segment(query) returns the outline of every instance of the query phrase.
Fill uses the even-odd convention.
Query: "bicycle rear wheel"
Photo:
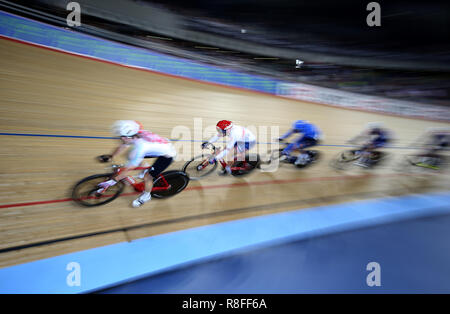
[[[183,166],[182,171],[188,175],[191,180],[198,180],[207,176],[211,174],[216,169],[218,165],[217,161],[214,162],[214,164],[211,164],[207,161],[215,156],[208,154],[203,154],[193,158],[189,161]]]
[[[101,194],[97,193],[99,183],[106,181],[110,179],[112,175],[111,173],[107,174],[98,174],[87,177],[79,181],[74,187],[72,191],[72,199],[80,205],[88,207],[97,206],[103,205],[112,201],[119,196],[122,192],[124,188],[124,185],[121,181],[112,186],[108,188],[105,192]]]
[[[232,170],[231,174],[234,176],[240,176],[248,174],[254,170],[254,169],[259,167],[260,163],[260,159],[259,155],[252,155],[251,159],[249,155],[245,155],[245,163],[242,161],[238,161],[234,162],[231,168],[247,168],[245,169]]]
[[[304,164],[296,164],[296,167],[299,168],[304,168],[314,163],[319,159],[321,155],[319,151],[313,150],[309,150],[305,152],[309,155],[310,158],[308,162]]]
[[[190,179],[188,175],[182,171],[174,170],[168,171],[163,173],[155,179],[153,183],[153,187],[164,187],[168,184],[170,187],[166,190],[158,190],[152,192],[152,196],[156,198],[166,198],[174,195],[179,193],[186,188],[188,184]]]

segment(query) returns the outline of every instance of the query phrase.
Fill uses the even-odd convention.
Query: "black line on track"
[[[423,193],[423,188],[418,187],[416,188],[404,188],[393,190],[391,189],[387,190],[364,192],[349,194],[334,195],[295,200],[254,206],[231,209],[209,213],[166,220],[124,227],[111,229],[103,231],[82,234],[68,237],[64,237],[50,240],[36,242],[27,244],[0,249],[0,254],[9,252],[19,250],[42,246],[67,241],[91,237],[118,232],[122,232],[126,233],[131,230],[139,229],[149,227],[182,222],[214,217],[238,213],[249,212],[270,208],[274,208],[291,205],[321,201],[329,201],[352,196],[362,196],[369,197],[381,194],[386,196],[393,195],[401,195],[413,193],[418,190]]]

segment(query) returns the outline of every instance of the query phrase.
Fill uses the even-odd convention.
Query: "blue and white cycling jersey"
[[[317,140],[319,140],[321,136],[321,133],[319,129],[314,125],[308,122],[301,120],[297,120],[299,121],[294,122],[291,129],[280,138],[284,139],[290,136],[295,133],[302,133],[304,138],[311,138]]]

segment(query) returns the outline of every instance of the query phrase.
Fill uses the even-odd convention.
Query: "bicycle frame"
[[[230,167],[231,171],[238,171],[242,170],[246,171],[249,170],[248,164],[246,160],[244,158],[243,162],[243,166],[241,167]],[[221,148],[215,147],[212,143],[208,143],[207,147],[208,146],[213,150],[213,154],[216,155],[220,149]],[[207,159],[206,159],[200,164],[201,168],[200,170],[204,168],[208,165],[209,160]],[[229,164],[223,160],[218,160],[224,169],[227,165]],[[237,160],[237,158],[235,158],[234,161],[235,163]]]
[[[126,176],[123,180],[133,187],[136,192],[143,192],[145,189],[145,181],[139,182],[136,180],[131,176]],[[154,185],[151,191],[153,192],[158,191],[163,191],[167,190],[171,187],[165,179],[163,174],[160,174],[158,178],[161,178],[162,182],[163,182],[164,186],[154,187]],[[148,167],[137,167],[133,168],[128,169],[131,171],[148,169]],[[119,174],[121,172],[122,168],[120,167],[115,169],[115,174]]]
[[[243,163],[242,167],[230,167],[230,170],[233,171],[241,171],[241,170],[245,171],[250,170],[251,166],[246,160],[243,160],[242,163]]]

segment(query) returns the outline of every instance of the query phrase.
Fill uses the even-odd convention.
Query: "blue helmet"
[[[309,124],[306,121],[302,120],[298,120],[293,123],[292,128],[297,130],[302,129],[305,125]]]

